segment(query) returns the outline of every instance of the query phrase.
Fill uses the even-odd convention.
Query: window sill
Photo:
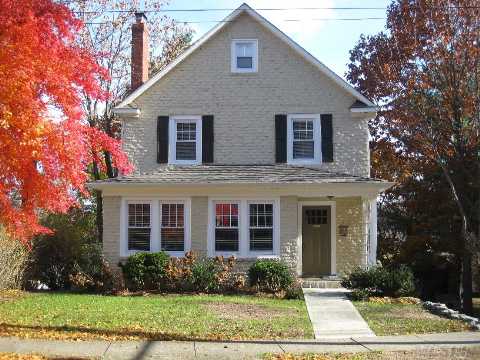
[[[233,256],[237,259],[240,260],[245,260],[264,259],[280,259],[279,255],[264,253],[258,252],[260,253],[251,252],[245,255],[241,255],[237,252],[215,252],[214,254],[209,257],[214,257],[221,256],[225,258],[227,258]]]
[[[247,76],[254,77],[258,75],[258,71],[254,71],[244,72],[239,71],[235,72],[233,70],[230,74],[230,75],[235,77],[236,76]]]
[[[200,165],[201,163],[202,162],[196,160],[194,161],[173,161],[168,163],[168,165],[187,165],[185,166],[192,165]]]
[[[290,165],[321,165],[323,161],[319,160],[293,160],[291,161],[287,161],[287,164]]]

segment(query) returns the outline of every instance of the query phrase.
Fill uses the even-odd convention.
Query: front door
[[[312,276],[316,277],[326,275],[330,275],[331,269],[331,210],[329,206],[307,206],[303,207],[302,238],[302,256],[303,276]]]

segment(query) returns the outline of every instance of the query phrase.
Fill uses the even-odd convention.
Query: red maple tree
[[[42,211],[65,212],[75,204],[78,195],[86,192],[85,185],[89,178],[88,167],[94,160],[101,165],[101,152],[107,151],[113,155],[114,166],[122,173],[128,173],[132,168],[121,148],[120,142],[108,136],[103,132],[88,125],[81,108],[82,93],[94,98],[106,99],[108,95],[99,88],[99,79],[106,77],[105,70],[98,66],[91,52],[79,46],[78,35],[83,25],[66,6],[50,0],[0,0],[0,49],[0,223],[10,235],[27,243],[33,234],[50,231],[39,224],[38,217]]]

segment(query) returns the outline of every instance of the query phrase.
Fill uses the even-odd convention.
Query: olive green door
[[[303,208],[302,225],[302,258],[303,276],[316,276],[330,275],[331,269],[331,210],[329,206],[308,206]]]

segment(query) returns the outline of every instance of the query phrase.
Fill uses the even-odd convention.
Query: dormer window
[[[232,41],[231,52],[231,71],[233,72],[242,73],[257,72],[258,64],[258,40],[254,39],[237,39]]]

